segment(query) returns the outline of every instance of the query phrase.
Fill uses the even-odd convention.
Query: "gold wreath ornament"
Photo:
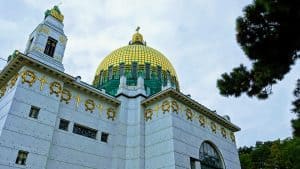
[[[235,142],[235,137],[233,132],[231,132],[230,135],[231,140],[234,142]]]
[[[211,128],[214,133],[216,133],[216,124],[213,122],[211,122]]]
[[[90,111],[92,113],[95,108],[95,104],[94,100],[90,99],[87,99],[85,102],[85,111]]]
[[[224,138],[226,138],[227,137],[225,128],[223,126],[221,129],[221,133]]]
[[[62,85],[58,82],[52,82],[50,85],[50,94],[56,94],[56,97],[59,97],[59,95],[62,91]]]
[[[69,103],[72,97],[72,95],[70,91],[66,89],[63,89],[62,91],[61,98],[61,102],[64,101],[67,103],[65,104],[69,104]]]
[[[116,113],[113,108],[108,108],[107,111],[107,119],[112,119],[112,121],[114,121],[116,116]]]
[[[36,78],[36,76],[34,72],[29,70],[27,70],[23,72],[21,76],[22,78],[22,84],[27,83],[28,83],[31,88],[34,82],[35,84]]]
[[[191,109],[189,108],[187,108],[186,111],[186,116],[188,120],[192,121],[193,114]]]
[[[198,119],[201,126],[204,127],[205,127],[205,117],[203,115],[199,115],[199,119]]]
[[[146,109],[144,113],[144,116],[146,121],[151,120],[152,120],[153,110],[151,109]]]
[[[176,112],[178,114],[179,107],[177,102],[176,102],[174,99],[171,103],[172,112]]]
[[[163,113],[171,111],[170,110],[170,102],[167,100],[163,102],[162,105],[162,109]]]

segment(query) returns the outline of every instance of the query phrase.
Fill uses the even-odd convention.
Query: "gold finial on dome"
[[[142,34],[139,33],[140,28],[139,25],[136,29],[136,33],[134,35],[133,33],[131,44],[140,44],[145,45],[145,41],[144,43]]]

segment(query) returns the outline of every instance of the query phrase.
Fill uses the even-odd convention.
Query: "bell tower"
[[[66,34],[65,36],[63,28],[64,27],[63,22],[64,17],[58,7],[59,6],[55,6],[51,9],[46,11],[44,19],[35,29],[30,35],[25,50],[25,54],[41,62],[61,71],[64,71],[64,67],[62,63],[63,58],[67,40]]]

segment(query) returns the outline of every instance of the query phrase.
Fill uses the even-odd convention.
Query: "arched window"
[[[201,169],[223,169],[223,163],[221,157],[219,153],[214,146],[210,143],[206,141],[204,142],[203,142],[200,148],[199,154],[199,158],[201,165]]]

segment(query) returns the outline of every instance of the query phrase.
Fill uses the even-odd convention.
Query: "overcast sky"
[[[297,77],[296,70],[300,71],[300,65],[294,66],[291,72],[285,77],[283,81],[273,87],[274,94],[267,100],[262,101],[244,96],[237,98],[228,98],[220,96],[216,85],[216,81],[222,73],[230,71],[241,63],[250,64],[235,40],[235,19],[242,14],[243,7],[251,2],[251,0],[177,0],[95,0],[54,0],[50,1],[32,0],[0,0],[0,57],[5,58],[16,49],[24,51],[27,39],[32,30],[43,20],[45,10],[61,2],[60,8],[64,15],[65,34],[69,37],[63,62],[67,73],[75,76],[80,75],[83,81],[91,83],[98,64],[112,51],[122,46],[127,45],[136,27],[140,25],[143,36],[148,45],[162,52],[173,64],[178,74],[181,91],[186,94],[191,94],[192,98],[211,109],[216,110],[221,115],[229,115],[232,122],[240,126],[242,130],[236,134],[238,146],[249,145],[254,145],[257,140],[263,141],[289,137],[292,131],[290,121],[294,116],[290,111],[293,98],[292,94]],[[0,61],[0,70],[5,66],[5,62]]]

